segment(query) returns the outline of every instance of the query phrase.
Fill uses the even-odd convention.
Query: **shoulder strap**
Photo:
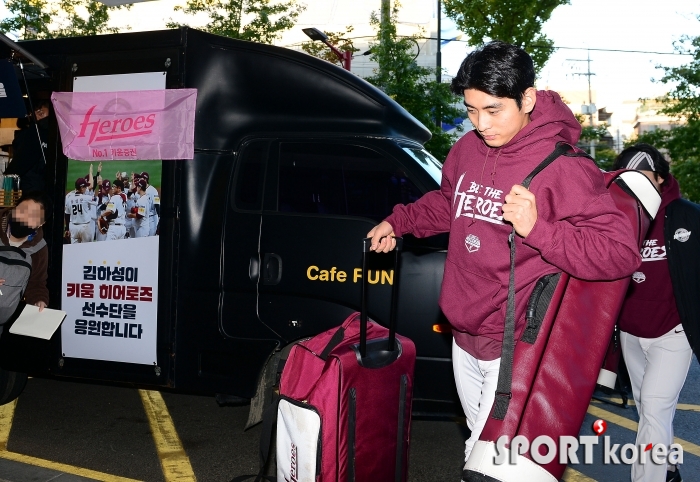
[[[499,373],[492,417],[499,420],[504,420],[512,395],[512,379],[515,338],[514,334],[515,328],[515,260],[516,249],[515,236],[515,229],[513,228],[509,236],[510,254],[510,271],[506,314]],[[553,152],[549,155],[521,182],[524,187],[528,188],[533,178],[556,159],[570,151],[574,151],[572,157],[589,157],[584,154],[576,152],[574,148],[565,142],[558,142]]]
[[[10,246],[0,245],[0,252],[12,252],[18,254],[24,258],[26,258],[26,254],[24,250],[18,247]]]
[[[47,245],[46,241],[42,238],[36,245],[30,246],[26,248],[22,248],[23,251],[31,255],[37,252]]]

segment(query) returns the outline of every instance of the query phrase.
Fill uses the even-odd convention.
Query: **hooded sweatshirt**
[[[652,222],[641,251],[642,265],[633,275],[630,287],[618,321],[620,329],[637,337],[648,338],[660,337],[681,323],[676,304],[666,253],[664,230],[666,207],[672,202],[680,198],[679,183],[670,173],[662,186],[662,201],[656,217]]]
[[[502,219],[502,206],[513,185],[520,184],[533,169],[552,152],[559,140],[575,145],[581,132],[580,125],[558,94],[551,91],[538,91],[534,110],[530,113],[530,122],[506,144],[498,148],[488,147],[474,130],[466,134],[453,147],[444,164],[440,189],[427,193],[415,203],[396,206],[387,220],[398,237],[408,232],[420,238],[444,232],[451,233],[439,304],[453,328],[453,335],[458,346],[480,360],[493,360],[500,356],[504,327],[510,267],[508,238],[512,227]],[[562,271],[584,280],[611,280],[629,276],[640,265],[641,259],[628,220],[616,207],[605,186],[602,172],[587,158],[563,156],[556,160],[533,179],[529,189],[535,196],[538,215],[536,223],[526,239],[516,236],[516,337],[523,329],[527,302],[537,280],[544,275]]]
[[[48,271],[48,248],[45,244],[39,251],[31,254],[32,268],[28,283],[24,293],[24,299],[27,304],[35,304],[42,300],[47,306],[49,302],[49,294],[47,286]],[[8,231],[8,223],[10,214],[13,209],[6,209],[0,212],[0,240],[3,245],[9,246]],[[24,242],[19,248],[25,248],[36,245],[43,240],[43,231],[41,227],[36,230],[36,234],[31,239]]]

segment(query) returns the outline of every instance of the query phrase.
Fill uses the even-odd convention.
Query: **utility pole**
[[[381,0],[380,15],[380,22],[381,40],[383,43],[386,39],[386,36],[388,32],[388,28],[391,20],[391,0]]]
[[[391,7],[391,0],[381,0],[380,15],[380,47],[384,53],[386,55],[390,40]],[[379,71],[380,78],[384,72]],[[381,61],[380,63],[380,70],[381,68]]]
[[[596,74],[591,72],[590,67],[591,60],[590,57],[590,50],[588,50],[587,59],[567,59],[567,61],[587,62],[587,73],[574,73],[574,75],[578,75],[587,76],[588,80],[588,91],[589,103],[587,107],[590,121],[590,126],[594,128],[593,114],[594,116],[595,107],[592,101],[591,80],[591,76],[596,75]],[[595,144],[596,140],[591,137],[590,144],[590,153],[591,157],[595,157]]]
[[[441,26],[441,0],[437,0],[437,40],[436,63],[436,81],[439,85],[441,82]]]

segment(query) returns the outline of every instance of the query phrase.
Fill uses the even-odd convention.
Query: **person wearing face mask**
[[[635,405],[639,414],[639,423],[636,443],[670,445],[673,441],[673,421],[677,403],[691,363],[693,351],[700,356],[700,301],[697,296],[700,285],[700,206],[682,199],[679,184],[670,172],[670,164],[659,151],[649,144],[638,143],[621,151],[613,165],[614,169],[635,169],[646,175],[663,196],[657,216],[651,224],[642,247],[642,266],[635,272],[618,320],[622,353],[629,373]],[[632,464],[631,477],[633,482],[682,482],[680,471],[675,465]]]
[[[48,251],[42,228],[47,216],[48,199],[43,192],[34,191],[22,194],[15,207],[0,211],[0,245],[17,247],[23,249],[31,258],[32,270],[24,294],[25,303],[38,306],[41,311],[49,304],[49,294],[47,285]],[[0,271],[0,286],[6,281]]]

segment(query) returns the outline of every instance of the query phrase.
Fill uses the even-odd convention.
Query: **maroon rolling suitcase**
[[[573,278],[563,272],[539,279],[528,304],[525,327],[517,345],[514,339],[514,291],[509,289],[509,303],[496,399],[489,418],[467,461],[463,475],[463,482],[557,482],[567,465],[560,463],[560,438],[566,436],[574,438],[578,436],[629,282],[629,278],[607,282],[589,282]],[[616,204],[627,216],[640,247],[650,223],[660,204],[660,196],[649,180],[641,173],[633,171],[606,172],[606,183]],[[560,146],[526,180],[527,186],[534,175],[566,151],[565,146]],[[543,444],[533,451],[531,445],[543,435],[556,443],[552,450]],[[531,450],[512,450],[511,442],[517,435]],[[514,274],[514,242],[511,248],[511,286]]]
[[[342,325],[293,346],[283,370],[279,386],[280,396],[277,412],[276,455],[278,481],[316,482],[349,481],[406,481],[407,477],[413,377],[415,361],[415,347],[412,341],[395,333],[396,301],[400,239],[397,243],[396,263],[392,293],[391,321],[388,329],[367,319],[366,297],[367,287],[367,254],[370,244],[368,239],[363,242],[362,311],[349,316]]]

